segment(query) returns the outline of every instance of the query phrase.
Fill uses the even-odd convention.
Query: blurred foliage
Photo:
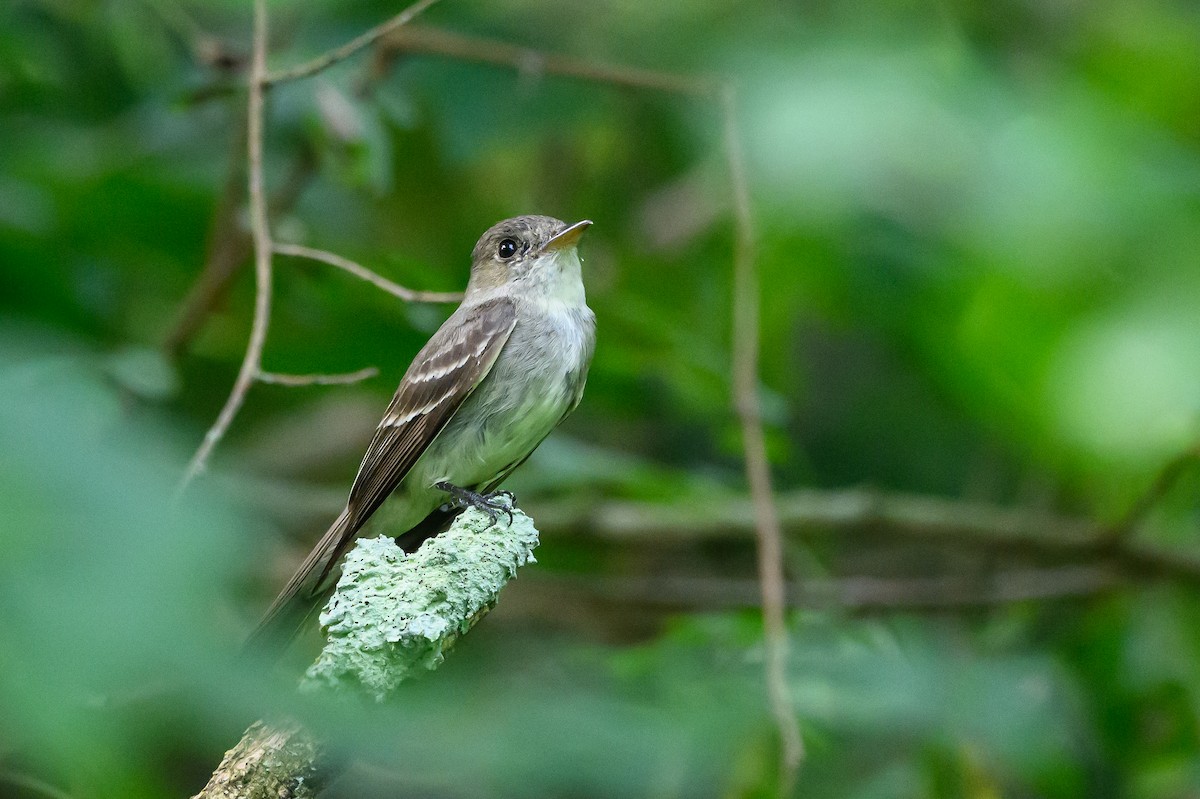
[[[422,22],[550,52],[689,74],[728,74],[741,88],[763,287],[762,390],[779,489],[865,485],[1114,521],[1148,487],[1157,469],[1200,434],[1200,5],[1176,0],[739,3],[720,1],[460,4],[446,0]],[[229,389],[246,343],[254,286],[243,268],[184,348],[164,347],[205,261],[224,183],[242,184],[243,97],[238,86],[249,43],[248,4],[228,0],[16,0],[0,7],[0,781],[0,795],[37,796],[36,779],[76,797],[153,797],[193,793],[249,720],[293,700],[294,675],[245,668],[233,656],[256,612],[337,508],[389,392],[446,308],[407,305],[324,265],[280,257],[265,368],[283,373],[343,372],[374,364],[382,376],[355,388],[255,387],[204,479],[176,506],[173,484]],[[372,75],[365,55],[269,94],[267,182],[299,191],[272,219],[276,238],[337,251],[415,289],[461,289],[475,237],[498,218],[532,212],[597,222],[583,245],[589,298],[601,338],[584,404],[512,482],[527,508],[619,498],[670,504],[743,493],[737,436],[729,401],[731,230],[717,111],[701,102],[545,76],[414,55]],[[311,719],[360,757],[330,796],[772,796],[777,752],[762,686],[758,615],[696,598],[687,608],[580,596],[607,578],[754,576],[748,542],[602,542],[548,529],[538,560],[441,669],[382,710],[313,707]],[[1097,596],[925,614],[797,610],[790,675],[809,750],[796,795],[851,797],[1007,797],[1171,799],[1200,796],[1200,613],[1195,587],[1143,579]],[[915,574],[995,564],[888,543],[793,538],[787,563],[794,577]],[[399,9],[379,1],[272,3],[272,66],[283,67],[349,39]],[[1137,541],[1196,557],[1200,478],[1190,473],[1156,505]]]

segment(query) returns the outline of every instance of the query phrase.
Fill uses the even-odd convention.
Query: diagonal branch
[[[290,376],[263,374],[262,357],[270,320],[273,270],[272,255],[276,247],[271,237],[263,174],[263,97],[270,80],[266,68],[266,12],[260,0],[255,0],[254,47],[249,78],[246,122],[248,189],[250,204],[251,234],[256,276],[255,306],[249,341],[237,376],[228,398],[188,465],[177,489],[178,495],[205,469],[211,453],[223,437],[240,409],[251,386],[256,380],[293,385],[345,383],[365,378],[364,370],[349,376]],[[187,326],[180,328],[191,333],[210,305],[210,301],[232,274],[240,260],[233,228],[236,208],[231,189],[227,189],[214,228],[222,257],[215,262],[223,267],[216,279],[203,285],[210,288],[193,296],[188,308],[200,311],[184,316]],[[462,298],[460,294],[413,291],[386,280],[362,266],[334,254],[291,245],[280,245],[280,252],[314,258],[344,269],[394,295],[410,301],[451,302]],[[324,65],[302,75],[298,67],[296,77],[303,77],[349,55],[403,24],[438,0],[423,0],[373,31],[324,57]],[[167,345],[169,349],[177,348],[180,340],[173,334]],[[237,175],[236,169],[231,172],[231,186]]]
[[[383,69],[396,53],[413,53],[442,56],[453,60],[488,64],[535,74],[550,74],[631,88],[653,90],[694,97],[717,97],[721,84],[715,79],[593,62],[553,53],[547,53],[497,40],[468,36],[448,31],[426,27],[409,27],[395,30],[380,40],[377,69]]]
[[[281,83],[306,78],[318,73],[368,47],[383,37],[401,27],[440,0],[420,0],[388,20],[360,35],[343,45],[299,65],[264,77],[262,85],[268,87]]]
[[[436,292],[418,291],[401,286],[385,278],[357,263],[334,253],[294,244],[274,243],[273,248],[275,253],[282,255],[307,258],[325,263],[348,272],[403,300],[439,303],[459,302],[463,296],[461,292]]]

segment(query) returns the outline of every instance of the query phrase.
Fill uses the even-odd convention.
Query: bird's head
[[[509,292],[534,299],[556,300],[583,303],[583,290],[577,244],[582,234],[592,223],[586,219],[571,225],[549,216],[527,215],[505,220],[494,225],[483,234],[473,250],[471,275],[467,290],[467,298]]]

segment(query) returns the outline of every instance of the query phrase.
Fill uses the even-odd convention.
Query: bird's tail
[[[255,629],[247,639],[244,651],[259,654],[279,654],[299,631],[306,620],[319,605],[321,597],[332,585],[330,578],[336,560],[352,538],[351,518],[348,508],[341,513],[274,600]]]

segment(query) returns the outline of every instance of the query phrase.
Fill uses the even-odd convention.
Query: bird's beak
[[[542,252],[554,251],[569,248],[575,246],[585,230],[593,224],[590,220],[583,220],[569,226],[546,242],[542,248]]]

